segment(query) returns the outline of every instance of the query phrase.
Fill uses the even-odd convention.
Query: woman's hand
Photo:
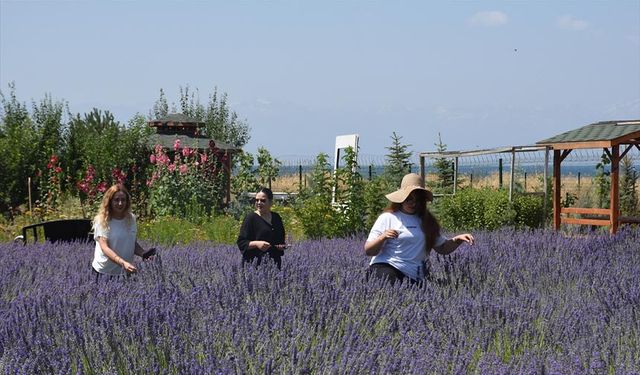
[[[464,242],[468,243],[469,245],[473,245],[474,243],[474,238],[471,234],[465,233],[467,234],[461,234],[454,237],[451,239],[453,240],[458,244],[460,244]]]
[[[257,248],[261,251],[267,251],[271,246],[269,242],[265,241],[257,241]]]
[[[396,238],[399,236],[399,232],[397,230],[393,229],[388,229],[384,231],[381,236],[382,236],[383,240]]]
[[[137,272],[137,268],[132,264],[124,260],[122,260],[122,266],[126,272],[130,273],[134,273]]]

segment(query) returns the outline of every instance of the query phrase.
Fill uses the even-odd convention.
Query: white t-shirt
[[[97,272],[110,275],[119,275],[125,272],[121,266],[111,261],[103,252],[98,241],[98,237],[105,237],[110,248],[116,252],[119,256],[128,262],[132,262],[134,255],[137,231],[136,218],[132,215],[130,220],[124,219],[111,219],[109,222],[109,231],[94,221],[94,238],[96,241],[92,266]]]
[[[375,222],[369,234],[367,241],[376,240],[386,229],[395,229],[399,234],[397,238],[391,239],[386,239],[379,254],[372,257],[370,264],[381,263],[386,263],[394,267],[410,278],[416,280],[424,277],[424,262],[427,258],[427,254],[425,250],[426,243],[425,235],[421,228],[421,222],[419,216],[406,214],[400,211],[382,213]],[[441,235],[434,242],[434,247],[440,246],[448,239]]]

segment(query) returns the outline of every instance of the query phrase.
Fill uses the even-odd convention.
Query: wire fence
[[[510,171],[513,156],[515,155],[514,165],[516,170],[527,173],[543,173],[545,165],[545,150],[536,151],[509,153],[498,153],[458,157],[458,174],[472,174],[480,176],[489,175],[502,170],[506,172]],[[596,173],[596,165],[602,161],[603,150],[594,149],[574,149],[562,163],[562,174],[590,176]],[[283,155],[274,157],[281,163],[279,177],[306,174],[310,173],[315,163],[315,157],[306,155]],[[366,178],[376,176],[383,172],[387,159],[386,155],[360,154],[358,158],[359,172]],[[418,154],[414,154],[409,160],[410,164],[406,171],[420,173],[420,163]],[[640,151],[634,147],[626,155],[637,169],[640,161]],[[436,171],[434,164],[437,159],[425,158],[425,173],[432,173]],[[552,167],[552,153],[549,153],[549,174]],[[606,171],[608,166],[604,166]]]

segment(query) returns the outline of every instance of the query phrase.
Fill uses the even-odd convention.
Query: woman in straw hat
[[[424,188],[424,181],[419,175],[412,173],[403,177],[400,189],[385,196],[391,203],[378,218],[373,226],[365,243],[364,248],[366,255],[372,256],[369,269],[370,275],[388,279],[393,283],[398,280],[408,278],[413,282],[418,282],[426,276],[427,270],[426,263],[431,248],[443,255],[451,253],[463,243],[473,244],[474,239],[471,234],[461,234],[449,239],[440,234],[440,227],[436,219],[429,211],[426,206],[427,201],[432,201],[433,196],[431,192]]]

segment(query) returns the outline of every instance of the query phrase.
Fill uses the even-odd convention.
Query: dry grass
[[[564,175],[562,178],[562,190],[561,192],[563,199],[567,193],[571,194],[577,198],[576,207],[595,207],[596,187],[592,176],[581,176],[579,180],[578,175]],[[459,188],[471,186],[475,188],[487,187],[495,189],[499,188],[499,177],[498,172],[483,176],[477,176],[463,175],[459,175]],[[280,192],[298,192],[300,184],[300,176],[296,174],[279,176],[272,184],[272,190]],[[524,175],[517,175],[515,182],[527,192],[543,192],[543,179],[542,174],[528,174],[525,181]],[[503,187],[508,188],[510,178],[510,174],[503,174]],[[436,175],[427,175],[427,183],[436,180]],[[302,185],[307,186],[307,175],[303,175],[302,180]],[[640,196],[640,185],[637,189]]]

